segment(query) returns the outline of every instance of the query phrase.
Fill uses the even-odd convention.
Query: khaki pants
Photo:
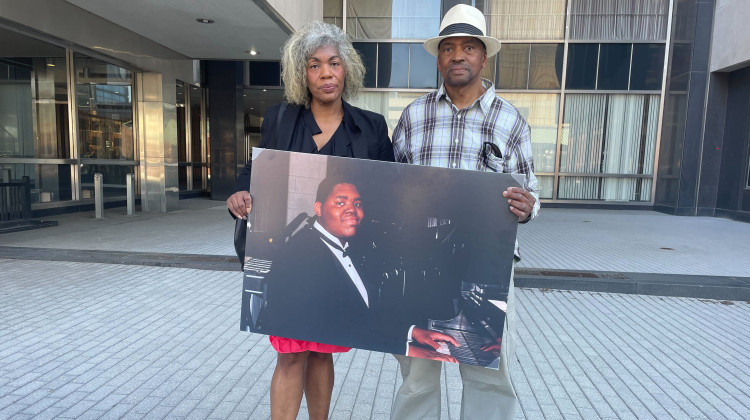
[[[460,418],[464,420],[485,419],[512,419],[514,416],[517,399],[510,377],[509,368],[515,353],[515,327],[514,288],[513,273],[511,273],[506,314],[500,358],[499,370],[467,365],[459,365],[463,386],[461,414]],[[439,419],[441,411],[440,375],[442,370],[442,362],[398,355],[394,355],[399,362],[403,379],[403,383],[396,396],[391,414],[392,420]]]

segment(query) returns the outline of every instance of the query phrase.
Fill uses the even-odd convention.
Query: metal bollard
[[[95,219],[103,219],[103,176],[99,173],[95,173],[94,178],[94,185],[95,207]]]
[[[134,174],[129,172],[126,176],[127,203],[127,215],[130,216],[134,215],[135,185]]]

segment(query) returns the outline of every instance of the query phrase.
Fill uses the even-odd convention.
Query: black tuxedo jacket
[[[351,138],[339,140],[348,144],[337,145],[336,149],[343,150],[350,146],[354,158],[395,162],[392,144],[388,136],[388,130],[385,120],[382,115],[352,106],[342,100],[344,109],[353,118],[355,125],[355,131]],[[286,151],[290,150],[294,128],[301,123],[300,116],[303,106],[293,105],[286,105],[280,123],[278,120],[281,104],[277,104],[270,107],[265,114],[261,129],[261,140],[258,147],[262,148]],[[252,160],[249,160],[236,180],[235,192],[249,189]]]
[[[359,292],[337,258],[320,238],[320,232],[312,227],[306,227],[291,238],[274,259],[268,278],[267,305],[262,316],[262,332],[279,336],[351,347],[367,348],[373,350],[401,354],[405,352],[408,329],[400,325],[384,325],[385,320],[393,315],[384,313],[377,282],[371,280],[365,267],[356,267],[368,293],[369,308],[365,303]],[[360,260],[355,254],[351,258],[355,266]]]

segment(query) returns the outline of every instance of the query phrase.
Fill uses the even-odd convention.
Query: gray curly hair
[[[339,28],[333,25],[319,21],[312,21],[301,28],[290,37],[283,47],[282,64],[282,77],[285,87],[285,95],[288,102],[297,105],[303,105],[309,108],[311,97],[308,87],[306,73],[307,61],[318,48],[330,46],[335,47],[342,61],[345,72],[344,87],[342,94],[342,99],[347,100],[356,98],[363,86],[365,68],[360,56],[345,33]]]

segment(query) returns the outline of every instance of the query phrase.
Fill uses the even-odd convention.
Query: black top
[[[320,153],[328,154],[325,150],[329,144],[334,150],[329,155],[395,162],[392,144],[388,136],[388,130],[385,120],[382,115],[355,107],[343,101],[344,115],[342,123],[337,131]],[[269,149],[289,151],[303,151],[294,148],[293,141],[298,138],[302,139],[307,138],[313,146],[305,151],[312,151],[314,147],[312,132],[320,132],[309,109],[298,105],[287,105],[279,122],[279,112],[281,103],[270,107],[266,112],[261,128],[261,140],[258,147]],[[249,189],[252,160],[249,160],[236,179],[235,192]],[[313,123],[313,129],[308,128],[309,134],[297,134],[299,127],[309,125],[301,122],[303,113],[308,113]]]
[[[327,143],[319,151],[312,136],[322,133],[314,118],[311,109],[307,108],[301,111],[300,120],[302,123],[295,126],[292,136],[290,151],[334,156],[343,157],[353,157],[352,151],[350,146],[350,141],[343,141],[341,140],[351,140],[355,126],[354,122],[349,114],[344,108],[344,115],[341,123]]]

